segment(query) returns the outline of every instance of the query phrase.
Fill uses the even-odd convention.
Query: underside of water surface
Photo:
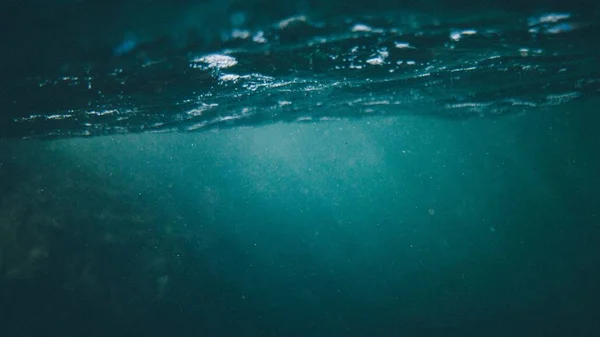
[[[190,131],[235,126],[248,126],[274,123],[349,119],[381,115],[411,115],[452,119],[491,118],[513,114],[543,112],[547,107],[575,100],[584,100],[598,96],[600,72],[599,14],[593,5],[574,5],[569,8],[552,3],[519,7],[514,4],[476,5],[441,3],[437,6],[381,3],[372,7],[303,2],[284,5],[277,2],[222,3],[204,2],[176,6],[132,4],[128,7],[124,4],[95,16],[95,20],[114,20],[114,26],[80,21],[93,2],[60,5],[55,14],[68,13],[61,26],[48,28],[53,34],[50,42],[36,39],[36,33],[15,33],[8,39],[20,47],[5,55],[16,67],[6,67],[2,83],[0,137],[10,138],[90,136],[139,132]],[[20,26],[38,26],[42,23],[24,23],[13,18]],[[154,16],[163,18],[154,23]]]

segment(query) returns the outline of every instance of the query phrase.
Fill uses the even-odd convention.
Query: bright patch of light
[[[371,32],[372,30],[372,28],[366,25],[362,24],[355,24],[352,28],[352,32]]]
[[[86,114],[91,115],[103,116],[104,115],[111,115],[117,113],[117,110],[105,110],[103,111],[86,111]]]
[[[197,58],[193,59],[192,62],[197,63],[205,63],[210,68],[221,69],[230,67],[234,66],[239,62],[233,57],[228,55],[216,54],[210,54]]]
[[[307,20],[306,16],[300,15],[302,16],[297,16],[293,17],[283,20],[278,23],[278,27],[281,29],[283,29],[294,23],[299,22],[306,22]]]
[[[242,39],[246,39],[250,37],[250,35],[251,35],[249,31],[245,30],[234,29],[231,34],[232,38]]]
[[[384,59],[381,57],[376,57],[366,60],[366,62],[372,65],[380,65],[384,64]]]
[[[188,115],[193,116],[200,116],[204,114],[205,112],[214,108],[218,107],[218,104],[212,103],[214,104],[210,104],[202,103],[200,106],[195,108],[188,111],[187,112]]]
[[[219,80],[224,81],[235,81],[239,79],[240,79],[241,76],[236,74],[224,74],[219,77]]]
[[[455,31],[451,32],[450,37],[453,41],[458,41],[464,36],[477,34],[477,31],[475,30],[464,30],[460,31]]]
[[[267,41],[265,37],[264,38],[264,33],[263,31],[259,31],[253,36],[252,40],[257,43],[266,43]]]
[[[401,42],[395,42],[395,47],[399,49],[405,49],[414,48],[409,43]]]
[[[531,17],[528,19],[528,23],[531,27],[532,26],[545,23],[555,23],[562,20],[568,19],[572,16],[571,15],[570,13],[547,13],[540,16]]]
[[[378,56],[366,60],[366,62],[372,65],[380,65],[384,64],[385,60],[389,55],[389,53],[386,48],[381,48],[383,49],[378,50]]]

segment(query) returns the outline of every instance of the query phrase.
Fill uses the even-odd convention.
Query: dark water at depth
[[[499,336],[596,336],[600,334],[600,201],[599,118],[600,90],[600,11],[595,2],[454,2],[172,1],[20,1],[4,3],[0,26],[6,33],[0,65],[0,302],[0,336]]]

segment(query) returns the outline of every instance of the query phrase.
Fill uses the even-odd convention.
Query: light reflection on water
[[[131,36],[114,48],[114,56],[106,62],[88,62],[57,77],[31,78],[11,89],[11,125],[4,137],[60,137],[155,131],[181,131],[285,121],[322,120],[378,115],[414,114],[450,118],[487,117],[534,111],[549,106],[598,95],[600,89],[599,52],[589,41],[591,32],[598,28],[597,23],[583,19],[576,13],[545,13],[532,16],[492,13],[469,17],[383,13],[379,15],[349,18],[314,19],[305,15],[288,18],[259,29],[244,29],[243,21],[227,34],[223,34],[220,48],[209,53],[165,49],[153,54],[153,44],[140,44]]]

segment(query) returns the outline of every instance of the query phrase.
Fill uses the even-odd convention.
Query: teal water
[[[74,21],[72,30],[59,29],[55,34],[72,42],[60,51],[41,49],[46,43],[32,43],[40,49],[23,56],[0,80],[0,139],[34,138],[48,139],[156,132],[192,132],[278,123],[358,119],[371,116],[416,116],[453,119],[492,118],[525,113],[540,113],[553,106],[596,98],[600,92],[600,41],[597,32],[600,28],[600,10],[582,5],[525,7],[518,10],[508,5],[455,7],[446,5],[418,10],[398,4],[386,10],[355,9],[349,14],[341,7],[327,14],[323,6],[294,11],[285,16],[273,14],[266,23],[252,23],[252,11],[218,11],[224,18],[216,31],[202,25],[202,11],[193,7],[179,15],[149,11],[173,22],[161,33],[144,23],[150,14],[143,12],[122,23],[128,27],[120,35],[108,29],[104,35],[83,38],[78,31],[98,29],[96,25]],[[214,3],[201,3],[196,5],[208,11]],[[75,12],[87,13],[84,6]]]
[[[1,306],[3,336],[457,336],[594,336],[598,331],[599,238],[598,190],[600,186],[596,102],[569,104],[534,115],[510,116],[502,119],[461,121],[412,117],[376,118],[308,124],[282,124],[190,134],[129,135],[41,142],[5,141],[2,146],[0,225],[2,223]]]
[[[278,1],[274,0],[160,1],[23,0],[6,2],[0,10],[0,27],[6,32],[0,60],[0,337],[73,336],[205,336],[209,337],[434,336],[600,336],[600,201],[599,118],[600,90],[599,7],[594,1],[422,1]]]

